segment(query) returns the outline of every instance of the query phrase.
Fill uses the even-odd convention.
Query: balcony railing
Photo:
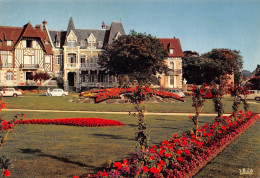
[[[21,64],[21,66],[20,67],[24,69],[35,69],[39,68],[39,65],[37,64]]]
[[[166,74],[168,76],[173,76],[180,75],[182,71],[180,70],[182,69],[171,69],[173,70],[169,70]]]
[[[75,68],[76,67],[76,63],[67,63],[67,67],[70,68]]]
[[[96,68],[100,66],[96,63],[81,63],[80,66],[82,68]]]

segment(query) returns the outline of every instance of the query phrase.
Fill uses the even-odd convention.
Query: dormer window
[[[170,49],[169,51],[171,55],[172,54],[174,53],[174,49]]]
[[[86,45],[86,41],[85,40],[81,40],[81,47],[85,47]]]
[[[102,41],[98,41],[98,48],[102,48],[103,44],[102,46]]]
[[[12,46],[12,41],[10,40],[7,41],[7,46]]]
[[[60,42],[56,42],[56,47],[60,47]]]
[[[96,39],[92,33],[91,33],[89,37],[87,38],[88,44],[88,48],[91,49],[96,49]]]
[[[114,40],[118,40],[118,38],[122,35],[120,34],[122,33],[118,32],[115,37]]]
[[[32,48],[32,40],[26,40],[26,48]]]

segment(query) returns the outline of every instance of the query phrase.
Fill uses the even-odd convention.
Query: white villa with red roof
[[[101,29],[76,29],[71,16],[66,31],[48,29],[46,20],[40,25],[32,26],[30,22],[23,27],[12,27],[0,26],[0,86],[22,86],[31,84],[30,75],[39,70],[47,72],[53,77],[61,77],[64,82],[64,86],[65,90],[74,90],[79,91],[85,88],[100,87],[113,87],[117,85],[117,78],[112,76],[106,75],[104,70],[98,64],[99,54],[104,50],[104,46],[111,44],[121,35],[125,35],[125,31],[121,22],[113,22],[109,25],[102,24]],[[165,61],[171,70],[167,74],[157,75],[160,81],[160,86],[167,88],[182,88],[182,60],[183,54],[179,39],[175,38],[163,38],[159,39],[164,46],[169,55]]]
[[[158,77],[160,82],[160,86],[164,87],[165,88],[175,88],[182,89],[182,59],[184,56],[182,50],[181,44],[179,39],[174,37],[175,38],[159,38],[160,42],[162,43],[164,47],[168,52],[168,58],[165,59],[165,61],[167,65],[170,70],[165,74],[157,74],[157,78]]]

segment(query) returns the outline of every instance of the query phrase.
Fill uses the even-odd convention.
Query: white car
[[[54,89],[51,91],[50,92],[49,88],[45,94],[47,96],[68,96],[68,92],[66,92],[62,89]]]
[[[23,95],[22,94],[22,92],[21,91],[17,91],[13,88],[4,88],[4,89],[0,91],[0,97],[3,96],[11,96],[15,97]]]
[[[184,92],[180,89],[168,89],[168,92],[170,92],[175,94],[181,97],[182,98],[186,97],[185,96]]]
[[[248,96],[247,94],[247,99],[252,99],[253,100],[260,101],[260,90],[249,90],[250,94]],[[241,95],[240,98],[243,99],[244,99],[244,95]]]

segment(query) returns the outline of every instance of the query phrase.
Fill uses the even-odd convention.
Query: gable
[[[69,35],[67,36],[67,40],[77,41],[77,37],[73,31],[70,31]]]

